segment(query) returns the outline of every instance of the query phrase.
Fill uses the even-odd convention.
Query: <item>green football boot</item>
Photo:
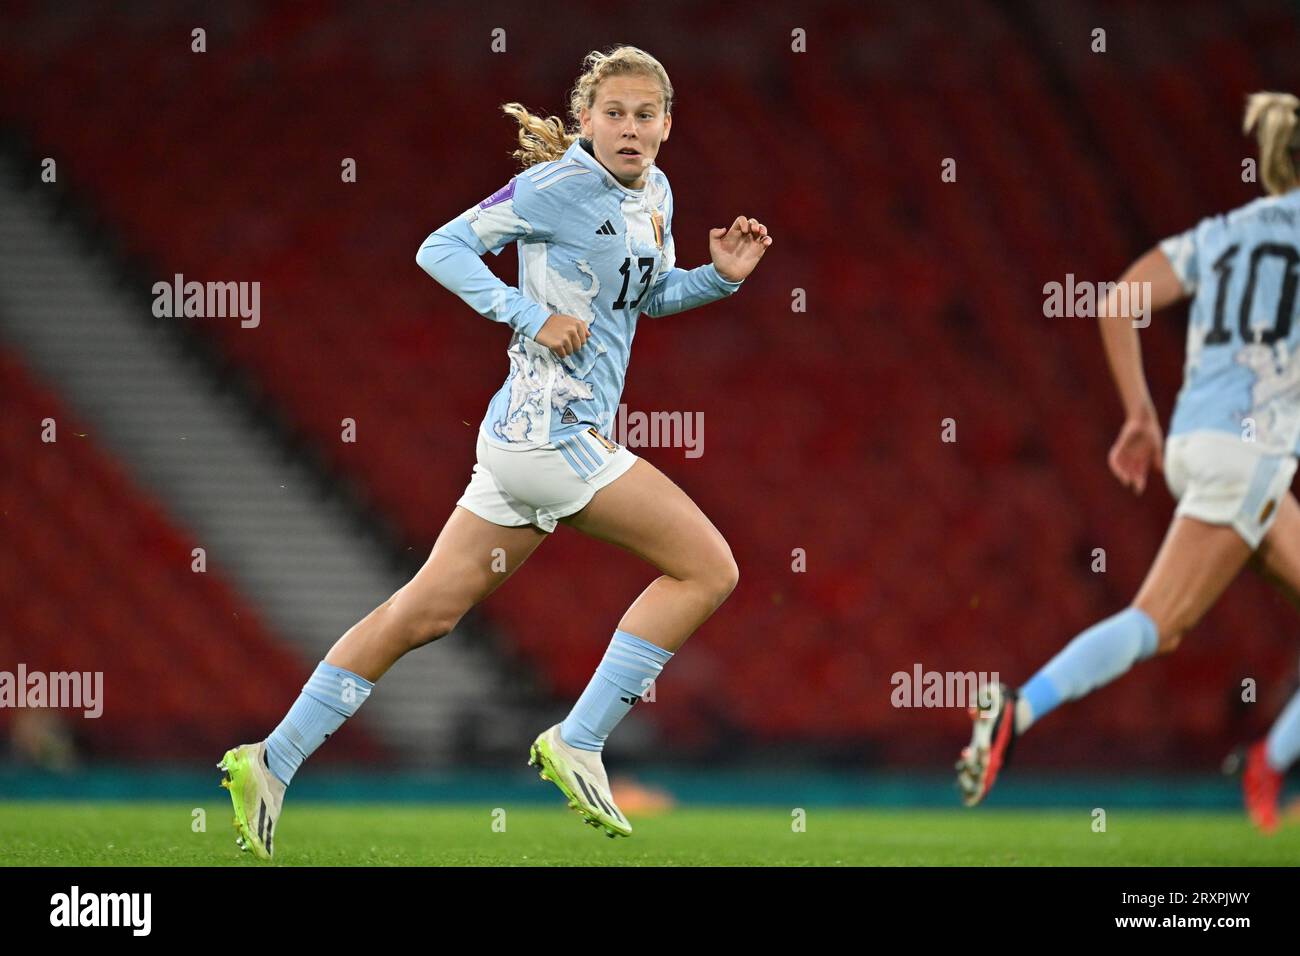
[[[567,798],[569,807],[577,811],[589,825],[603,830],[608,837],[631,836],[632,827],[613,800],[600,753],[573,747],[562,741],[558,723],[537,737],[530,749],[529,766],[538,767],[541,779],[553,782]]]
[[[229,791],[235,811],[234,826],[237,832],[236,844],[246,852],[251,852],[260,859],[271,860],[273,853],[273,832],[279,818],[284,794],[287,788],[272,774],[266,761],[266,750],[264,741],[256,744],[241,745],[226,752],[217,767],[224,772],[220,785]]]

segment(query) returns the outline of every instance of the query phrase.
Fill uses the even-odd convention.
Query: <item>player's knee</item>
[[[1186,634],[1196,622],[1190,619],[1186,613],[1175,611],[1161,618],[1153,615],[1152,619],[1156,626],[1157,632],[1156,655],[1170,654],[1177,649]]]
[[[459,617],[442,613],[430,612],[416,617],[416,626],[412,632],[413,647],[419,647],[437,640],[451,633],[459,621]]]
[[[412,647],[420,647],[446,636],[457,626],[462,615],[443,608],[433,606],[421,608],[411,616],[407,627],[408,639]]]
[[[1171,653],[1177,649],[1189,628],[1183,627],[1175,627],[1173,628],[1163,628],[1158,632],[1157,654],[1166,654]]]
[[[399,591],[384,604],[391,617],[393,630],[402,646],[407,650],[423,646],[449,634],[459,622],[461,615],[452,613],[443,608],[416,601]]]
[[[1156,654],[1161,655],[1171,653],[1178,648],[1184,637],[1199,621],[1194,607],[1188,602],[1145,600],[1140,598],[1133,604],[1150,618],[1156,627],[1157,637]]]
[[[737,585],[739,577],[739,569],[728,547],[712,564],[709,576],[709,586],[716,603],[720,605],[730,595]]]

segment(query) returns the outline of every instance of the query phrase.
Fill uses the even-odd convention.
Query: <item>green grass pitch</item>
[[[805,832],[793,832],[790,808],[695,808],[633,819],[633,837],[613,840],[588,827],[561,803],[552,808],[533,805],[497,808],[488,805],[303,803],[288,803],[276,836],[276,865],[350,866],[417,865],[557,866],[572,865],[894,866],[905,865],[1073,865],[1096,866],[1199,865],[1292,865],[1300,855],[1300,827],[1292,826],[1269,838],[1254,832],[1240,815],[1115,810],[1107,817],[1106,832],[1094,832],[1090,812],[853,810],[808,808]],[[203,804],[19,802],[0,803],[0,857],[9,866],[266,866],[235,848],[230,803],[214,799]],[[204,829],[195,829],[196,808],[205,810]]]

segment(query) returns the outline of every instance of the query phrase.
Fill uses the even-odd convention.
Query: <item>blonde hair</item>
[[[1290,93],[1258,92],[1248,96],[1243,125],[1243,133],[1255,132],[1259,147],[1260,172],[1267,192],[1271,195],[1280,195],[1298,186],[1295,151],[1300,148],[1300,99]]]
[[[566,132],[564,121],[556,116],[544,118],[533,114],[519,102],[502,104],[502,111],[515,118],[520,126],[518,137],[520,148],[512,152],[523,168],[560,158],[580,134],[581,110],[592,106],[600,83],[609,77],[644,75],[658,81],[661,87],[665,115],[672,112],[673,88],[666,71],[657,59],[637,47],[624,45],[613,48],[607,53],[592,51],[584,58],[584,72],[577,80],[570,94],[569,115],[573,126]]]

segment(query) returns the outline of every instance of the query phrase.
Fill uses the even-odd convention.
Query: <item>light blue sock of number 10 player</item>
[[[1015,717],[1017,733],[1022,733],[1062,702],[1077,699],[1119,677],[1139,661],[1151,657],[1158,647],[1157,626],[1146,613],[1135,607],[1130,607],[1094,625],[1077,636],[1022,687]]]
[[[1283,773],[1300,757],[1300,691],[1297,691],[1274,724],[1267,737],[1266,750],[1267,762],[1273,770]]]

